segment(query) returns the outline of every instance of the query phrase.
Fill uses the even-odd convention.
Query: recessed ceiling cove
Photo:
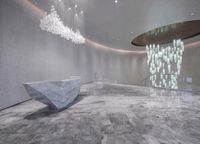
[[[182,39],[182,40],[196,36],[200,34],[200,20],[194,20],[192,21],[186,21],[172,24],[160,27],[154,29],[144,33],[136,37],[131,43],[136,46],[144,46],[152,44],[166,44],[170,43],[175,39]]]

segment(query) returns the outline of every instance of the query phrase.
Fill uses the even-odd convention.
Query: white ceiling
[[[118,3],[116,5],[115,0],[50,0],[33,0],[41,7],[46,11],[49,12],[50,6],[54,5],[60,14],[65,24],[76,29],[78,28],[83,35],[88,38],[94,41],[107,46],[115,48],[126,49],[133,49],[134,46],[131,45],[131,41],[137,36],[147,31],[157,27],[166,25],[177,22],[189,20],[193,20],[200,19],[200,0],[118,0]],[[72,12],[67,11],[69,7],[72,8]],[[75,17],[75,22],[72,22],[73,17]],[[78,16],[73,16],[78,12]],[[80,14],[80,11],[83,11],[83,14]],[[77,5],[77,8],[74,6]],[[72,25],[76,25],[75,27]]]
[[[85,30],[84,35],[89,38],[100,43],[111,47],[122,48],[134,48],[131,44],[133,38],[144,32],[157,27],[181,21],[189,20],[200,19],[200,0],[118,0],[118,4],[115,4],[115,0],[82,0],[82,5],[84,8],[84,26]]]

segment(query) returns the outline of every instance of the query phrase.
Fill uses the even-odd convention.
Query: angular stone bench
[[[24,86],[29,95],[35,100],[43,103],[49,106],[51,108],[49,109],[58,110],[65,108],[67,108],[77,97],[80,91],[81,84],[81,80],[79,77],[75,77],[75,78],[63,80],[61,81],[45,81],[37,82],[25,83]]]

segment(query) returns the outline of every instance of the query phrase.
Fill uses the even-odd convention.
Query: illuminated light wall
[[[146,46],[147,58],[147,63],[149,67],[150,75],[150,80],[153,87],[167,88],[172,89],[178,89],[178,84],[177,79],[180,74],[181,68],[182,58],[184,50],[184,43],[180,39],[178,40],[174,40],[172,46],[162,47],[159,45],[154,45],[156,44]]]

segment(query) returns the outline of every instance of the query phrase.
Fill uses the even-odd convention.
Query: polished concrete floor
[[[162,90],[133,86],[118,85],[97,83],[89,84],[83,86],[79,97],[74,104],[69,108],[59,112],[48,111],[48,108],[44,105],[38,102],[31,100],[16,106],[0,111],[0,143],[3,144],[200,144],[200,94],[196,93],[188,93]]]

